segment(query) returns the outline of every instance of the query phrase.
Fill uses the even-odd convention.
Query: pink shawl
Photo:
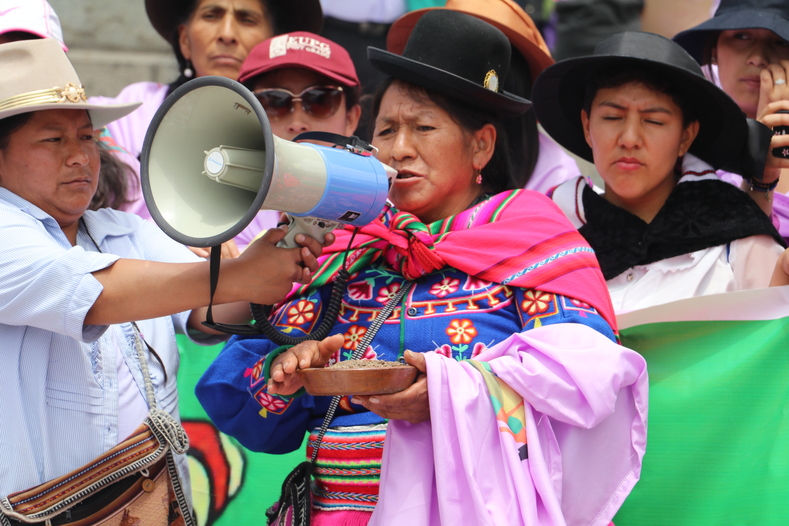
[[[452,360],[433,352],[426,353],[431,421],[415,424],[397,420],[390,421],[386,438],[379,499],[369,526],[393,525],[426,526],[464,524],[487,525],[574,525],[607,526],[639,478],[646,442],[648,383],[645,361],[639,354],[614,343],[589,327],[575,324],[549,325],[514,335],[476,357],[480,365]]]

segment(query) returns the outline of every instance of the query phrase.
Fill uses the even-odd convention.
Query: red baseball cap
[[[345,86],[356,87],[360,84],[354,65],[348,53],[342,46],[314,33],[306,32],[292,32],[270,38],[256,45],[245,59],[240,70],[239,81],[244,84],[258,76],[271,71],[284,68],[304,68],[325,76]]]

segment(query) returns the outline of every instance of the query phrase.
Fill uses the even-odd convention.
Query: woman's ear
[[[584,136],[586,141],[590,148],[592,148],[591,135],[589,129],[589,125],[590,123],[589,116],[584,108],[581,111],[581,119]]]
[[[487,123],[473,134],[473,155],[472,164],[475,170],[482,170],[488,164],[494,153],[497,134],[495,126],[491,123]]]
[[[679,147],[678,157],[684,156],[687,152],[698,134],[700,125],[698,121],[693,121],[683,130]]]
[[[178,33],[179,37],[178,40],[179,46],[181,53],[186,60],[191,60],[191,49],[188,36],[187,30],[187,26],[184,24],[180,24],[178,27]]]

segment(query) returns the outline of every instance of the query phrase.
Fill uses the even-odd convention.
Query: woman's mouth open
[[[417,175],[410,172],[406,172],[404,171],[402,172],[398,172],[396,179],[401,180],[409,179],[417,177]]]

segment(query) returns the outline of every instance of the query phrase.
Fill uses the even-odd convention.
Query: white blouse
[[[735,291],[768,287],[777,260],[783,250],[769,235],[759,235],[736,240],[729,243],[669,258],[646,265],[638,265],[607,281],[609,291],[615,311],[619,313],[693,297]]]

